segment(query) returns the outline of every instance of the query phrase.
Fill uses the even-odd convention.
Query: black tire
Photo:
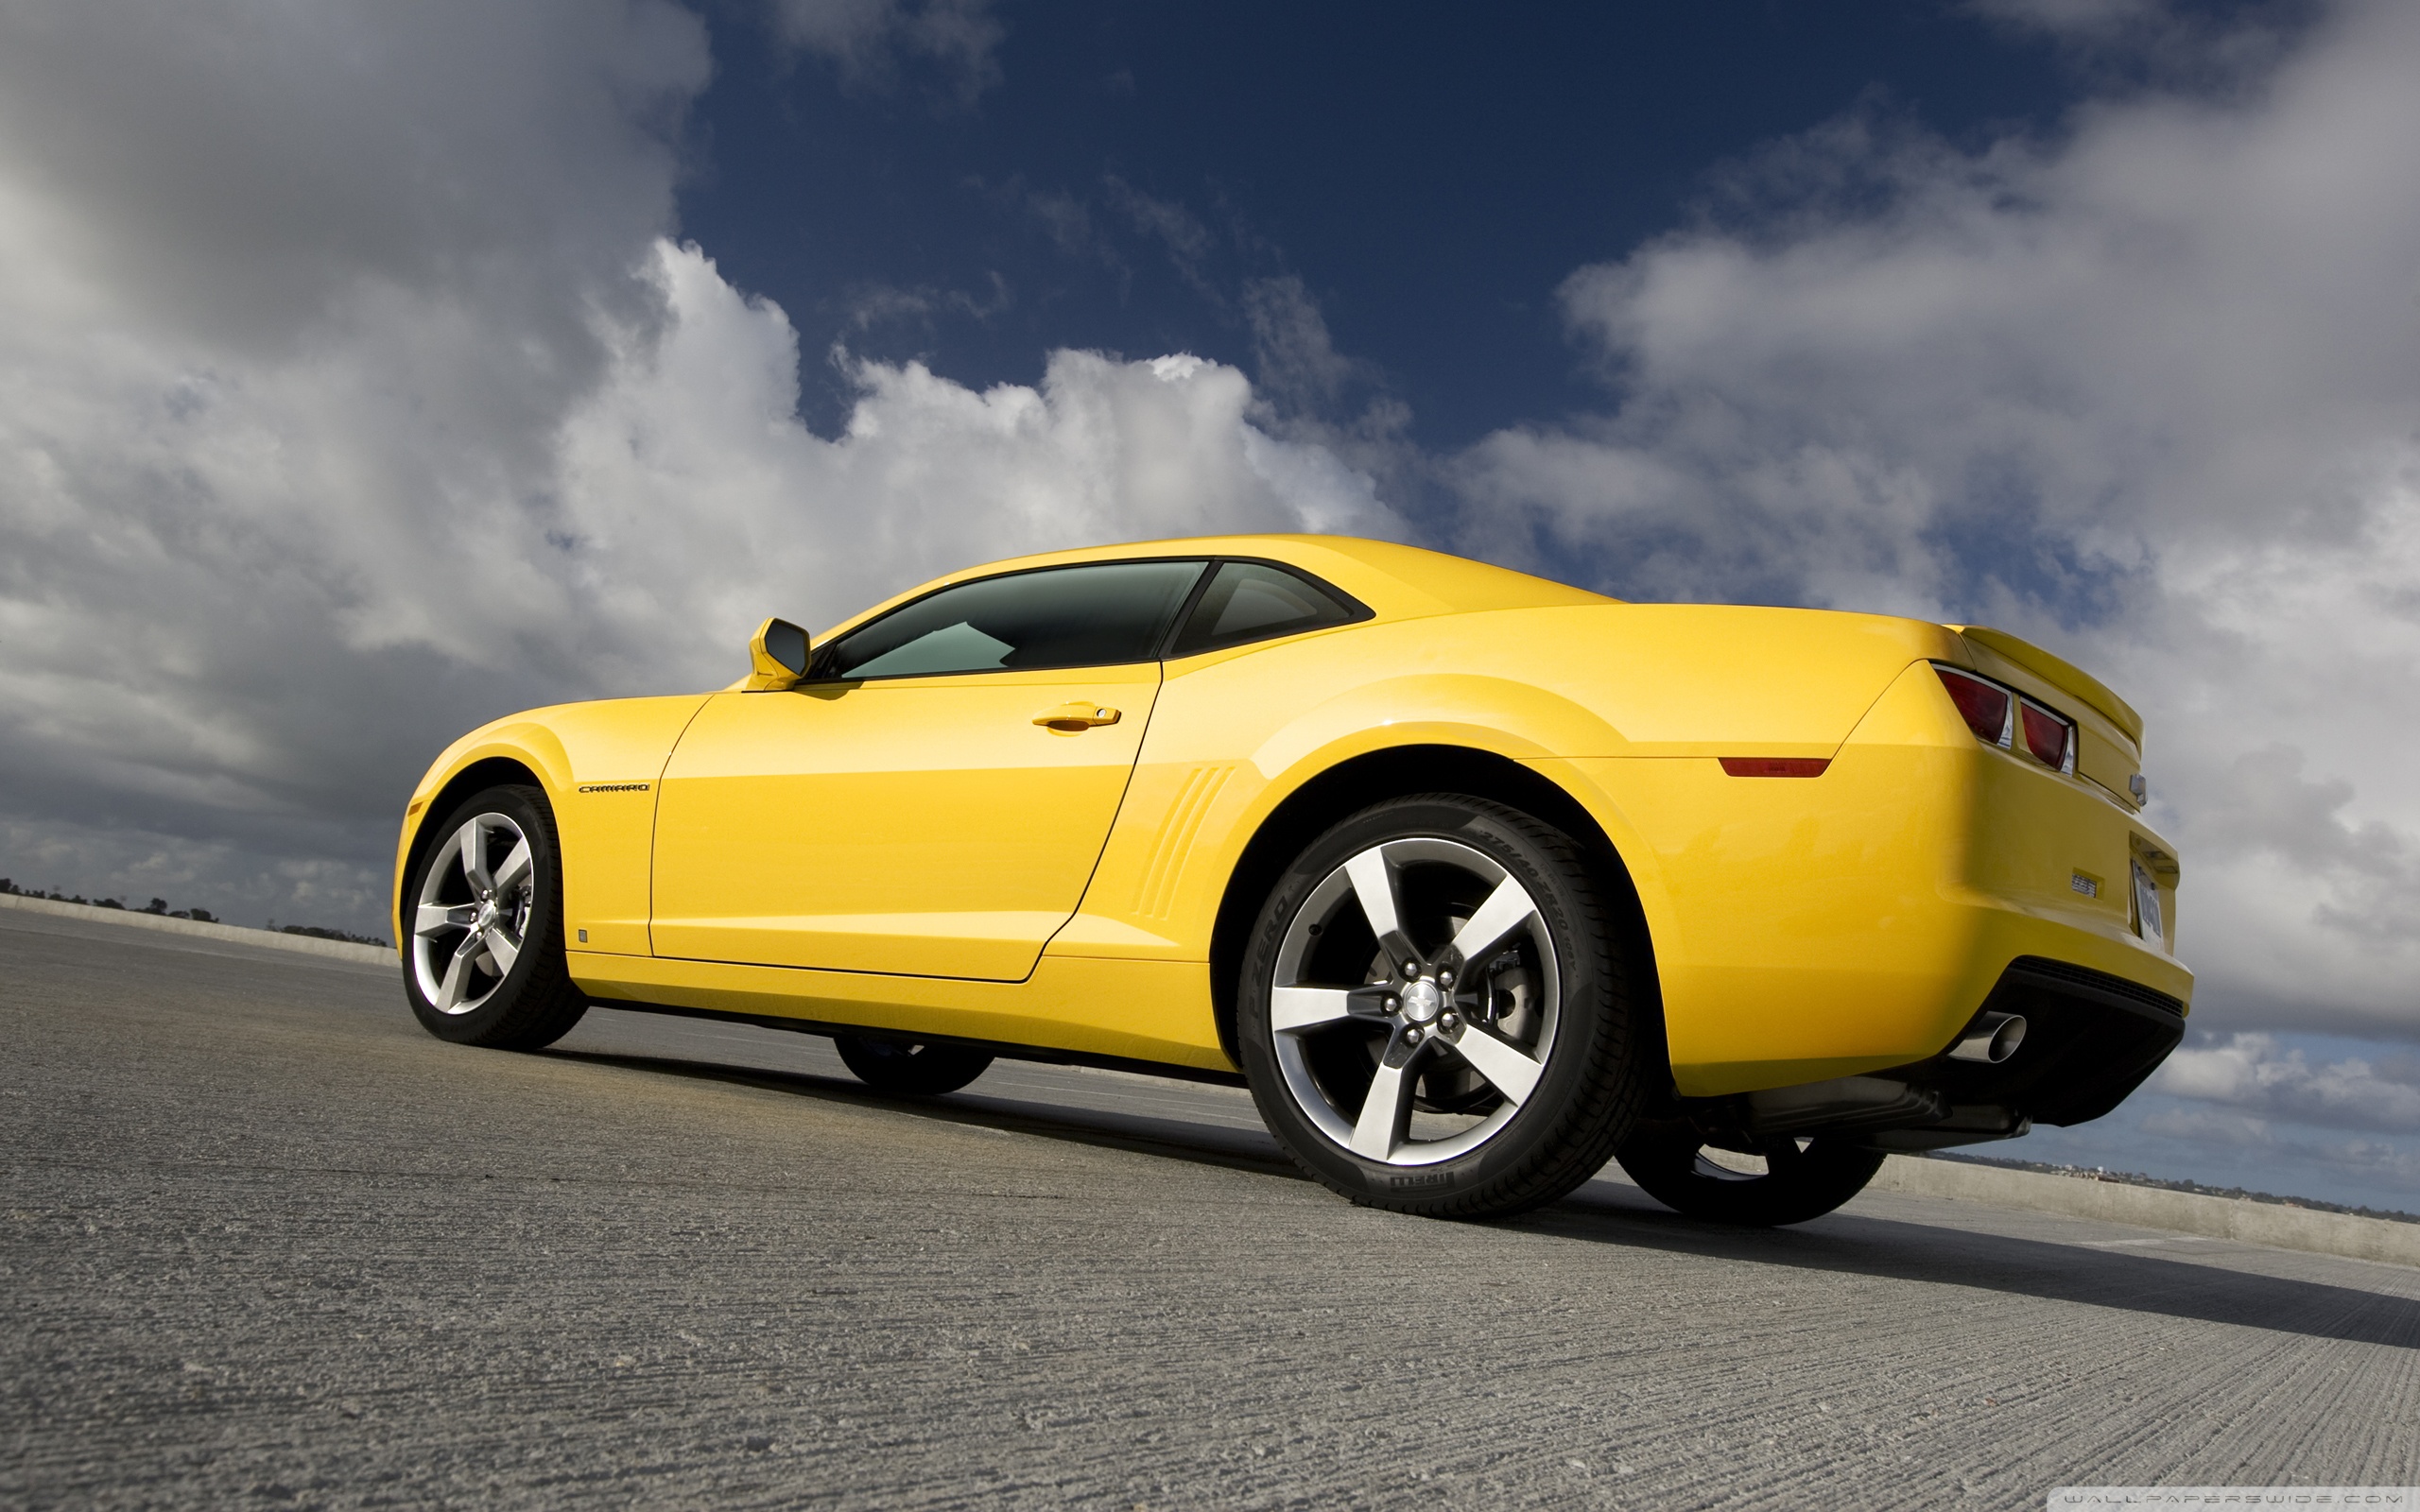
[[[1465,1219],[1504,1218],[1562,1197],[1602,1168],[1635,1116],[1643,1087],[1626,938],[1579,846],[1559,831],[1518,810],[1470,796],[1434,793],[1389,800],[1347,817],[1307,847],[1271,887],[1246,948],[1236,995],[1236,1037],[1245,1073],[1264,1121],[1305,1173],[1357,1203],[1421,1215]],[[1468,962],[1449,947],[1512,880],[1530,910],[1495,947],[1476,939]],[[1400,928],[1382,939],[1353,868],[1379,868]],[[1308,1023],[1342,998],[1357,1004],[1342,1016]],[[1279,991],[1287,993],[1288,1027],[1272,1027]],[[1470,1035],[1485,1033],[1496,1043],[1464,1048]],[[1508,1045],[1523,1057],[1516,1065],[1500,1058]],[[1389,1104],[1368,1100],[1384,1086]]]
[[[1763,1175],[1735,1171],[1704,1156],[1708,1144],[1703,1133],[1685,1122],[1641,1124],[1621,1145],[1616,1158],[1637,1184],[1660,1202],[1690,1217],[1739,1226],[1771,1227],[1802,1223],[1832,1211],[1862,1191],[1879,1170],[1885,1156],[1833,1137],[1784,1138],[1757,1142],[1767,1168]]]
[[[587,1000],[568,976],[562,924],[561,846],[550,809],[542,789],[519,785],[491,788],[468,799],[437,826],[404,894],[404,983],[412,1012],[431,1034],[454,1043],[520,1051],[540,1049],[565,1035],[586,1012]],[[507,942],[517,942],[510,968],[498,974],[495,946],[466,953],[482,898],[461,862],[461,836],[474,820],[479,820],[484,868],[494,883],[522,841],[530,852],[526,885],[496,887],[494,923]],[[447,908],[462,921],[424,936],[418,933],[418,910],[424,899]],[[449,1005],[445,983],[459,956],[465,975]]]
[[[845,1064],[859,1079],[876,1091],[898,1095],[938,1096],[959,1091],[979,1077],[995,1058],[990,1055],[955,1046],[925,1042],[906,1042],[835,1034],[834,1043]]]

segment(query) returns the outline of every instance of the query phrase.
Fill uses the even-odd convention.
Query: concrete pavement
[[[0,1503],[14,1505],[1065,1505],[1814,1506],[1917,1496],[1941,1506],[2036,1506],[2055,1484],[2420,1482],[2420,1271],[1885,1192],[1792,1231],[1737,1233],[1680,1220],[1614,1178],[1512,1226],[1452,1226],[1357,1210],[1292,1174],[1236,1092],[1005,1062],[958,1097],[894,1105],[859,1090],[821,1040],[599,1010],[552,1053],[518,1057],[442,1045],[410,1021],[392,970],[16,911],[0,918],[0,1133],[8,1152],[0,1241]]]

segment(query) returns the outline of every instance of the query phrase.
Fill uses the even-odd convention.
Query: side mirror
[[[769,618],[759,627],[751,641],[752,670],[746,683],[746,691],[776,691],[787,689],[805,674],[808,665],[809,637],[802,627],[779,618]]]

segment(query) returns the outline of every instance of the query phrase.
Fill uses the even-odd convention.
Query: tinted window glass
[[[1312,583],[1278,569],[1251,562],[1223,562],[1179,637],[1172,654],[1179,656],[1344,623],[1354,616],[1346,606]]]
[[[1203,569],[1201,560],[1091,564],[1017,574],[952,586],[895,611],[818,651],[816,675],[828,678],[854,679],[1130,663],[1155,660],[1162,638]]]

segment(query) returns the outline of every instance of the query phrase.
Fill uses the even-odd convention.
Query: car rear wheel
[[[994,1059],[993,1056],[954,1046],[925,1042],[903,1042],[836,1034],[834,1043],[846,1066],[863,1082],[877,1091],[899,1095],[942,1095],[960,1090],[980,1076]]]
[[[407,897],[405,980],[410,1008],[428,1032],[451,1042],[527,1051],[550,1044],[571,1029],[585,1012],[587,1001],[568,976],[562,932],[561,854],[553,817],[540,788],[505,785],[479,793],[446,817],[414,873]]]
[[[1771,1227],[1801,1223],[1831,1211],[1858,1194],[1880,1169],[1884,1154],[1823,1136],[1800,1136],[1715,1143],[1687,1123],[1641,1124],[1622,1144],[1617,1157],[1625,1171],[1651,1196],[1687,1216],[1741,1226]]]
[[[1411,1213],[1461,1218],[1505,1217],[1563,1196],[1603,1166],[1636,1111],[1640,1082],[1623,940],[1577,844],[1551,827],[1502,804],[1460,795],[1426,795],[1383,802],[1344,820],[1305,849],[1274,885],[1257,919],[1238,982],[1236,1031],[1245,1072],[1263,1118],[1306,1173],[1357,1202]]]

